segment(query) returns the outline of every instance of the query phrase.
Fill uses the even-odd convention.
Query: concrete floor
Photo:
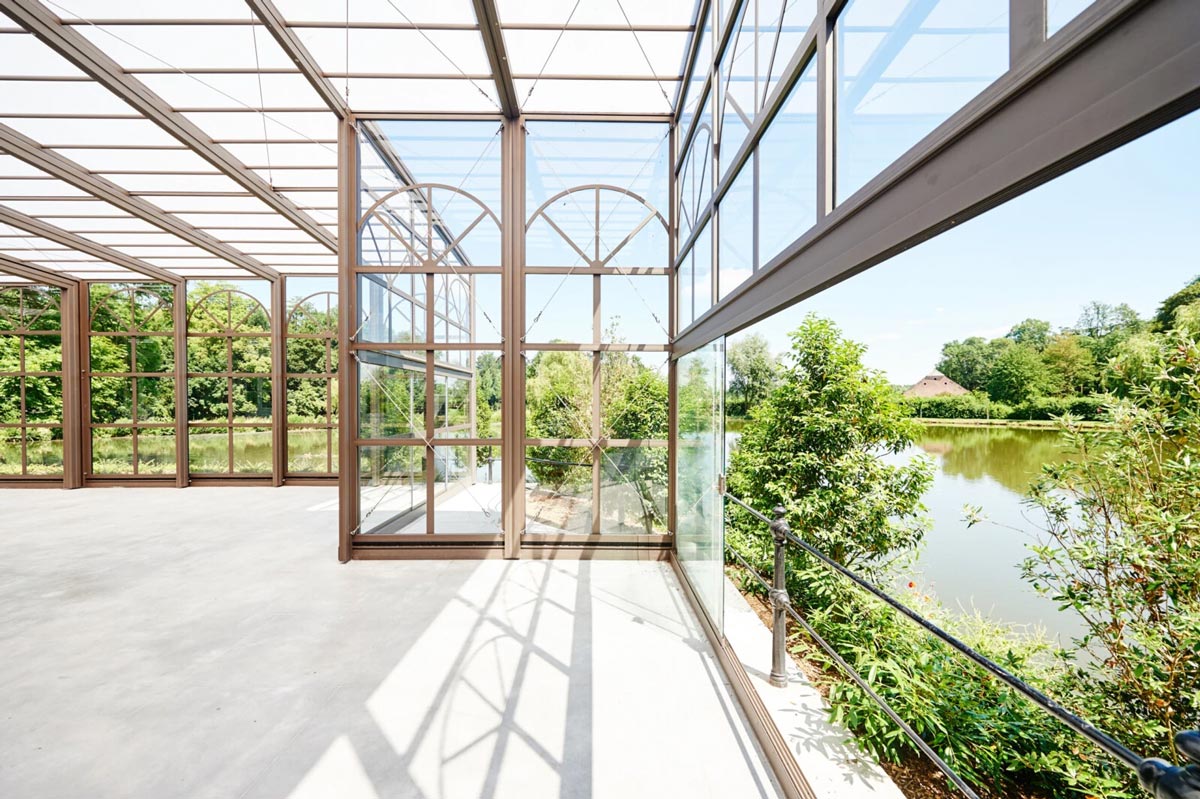
[[[775,797],[777,791],[671,572],[661,564],[629,562],[336,562],[333,489],[192,488],[0,491],[0,760],[0,797],[411,797],[442,798]]]

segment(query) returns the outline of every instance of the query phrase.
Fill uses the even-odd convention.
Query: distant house
[[[905,397],[927,398],[946,395],[950,396],[968,394],[968,390],[938,371],[934,371],[904,392]]]

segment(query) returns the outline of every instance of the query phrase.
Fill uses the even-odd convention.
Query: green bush
[[[1013,408],[1006,403],[991,401],[982,391],[961,395],[945,395],[926,398],[907,397],[902,400],[913,416],[920,418],[943,419],[1007,419]]]
[[[1087,397],[1038,397],[1019,404],[1010,410],[1008,418],[1014,420],[1038,420],[1047,421],[1056,419],[1068,414],[1081,420],[1094,421],[1101,419],[1106,400],[1103,396],[1089,396]]]

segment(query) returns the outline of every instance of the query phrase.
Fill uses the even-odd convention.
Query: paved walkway
[[[336,562],[334,490],[311,488],[0,490],[0,734],[0,797],[304,797],[545,798],[776,797],[776,790],[671,572],[663,564],[630,562]]]

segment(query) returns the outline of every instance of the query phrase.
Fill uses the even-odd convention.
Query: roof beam
[[[230,246],[105,179],[90,172],[78,164],[52,150],[48,150],[9,126],[0,123],[0,147],[9,154],[69,184],[187,241],[255,275],[273,281],[279,278],[279,272]]]
[[[44,43],[210,163],[220,171],[332,251],[338,251],[335,237],[283,195],[279,194],[265,181],[224,148],[216,144],[198,127],[138,80],[125,73],[122,67],[72,27],[63,25],[60,19],[36,0],[7,0],[4,12]]]
[[[271,34],[279,45],[306,78],[329,108],[341,119],[349,119],[350,109],[347,103],[331,82],[323,73],[319,65],[301,41],[289,27],[285,18],[271,0],[246,0],[252,11]]]
[[[153,279],[173,284],[181,283],[182,278],[176,274],[66,230],[0,205],[0,222],[100,259]]]
[[[510,119],[516,119],[520,114],[520,104],[510,68],[501,27],[494,0],[472,0],[483,41],[496,86],[503,114]]]
[[[73,288],[78,285],[78,281],[66,275],[34,265],[6,255],[0,254],[0,272],[28,280],[61,288]]]

